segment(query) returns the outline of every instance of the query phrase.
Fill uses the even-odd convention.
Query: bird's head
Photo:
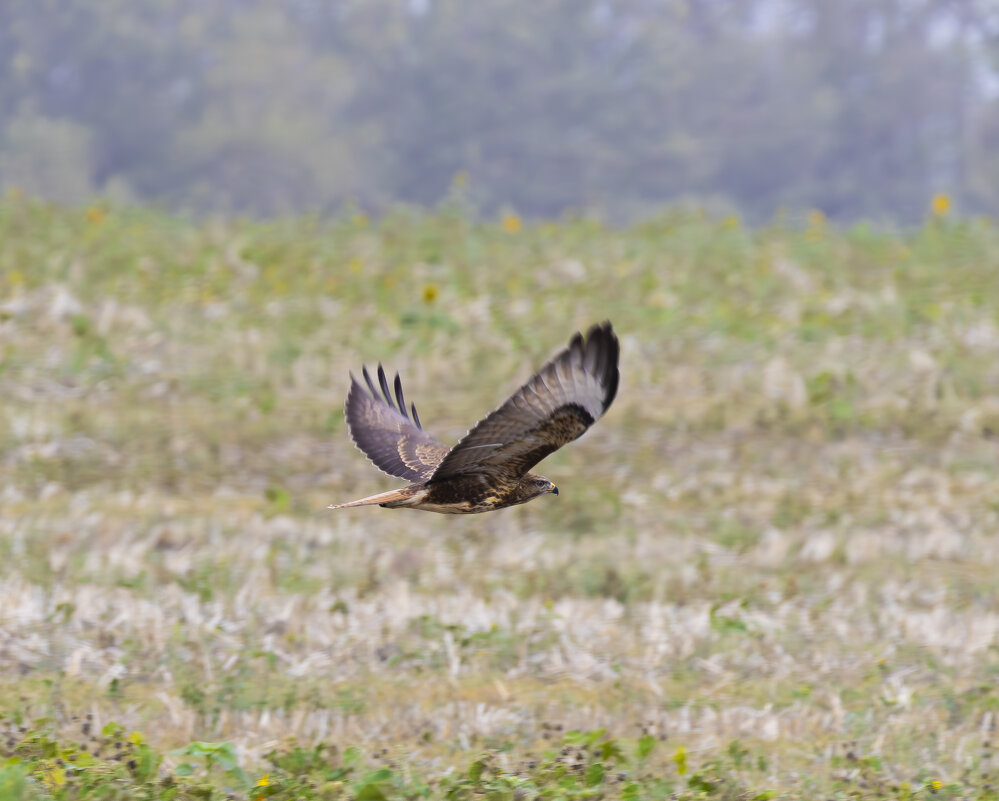
[[[539,475],[529,474],[520,482],[526,493],[531,498],[550,493],[557,496],[559,493],[558,487],[551,481],[545,477]]]

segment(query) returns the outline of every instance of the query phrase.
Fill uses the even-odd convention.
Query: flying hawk
[[[619,342],[608,321],[573,336],[567,347],[555,356],[505,402],[478,423],[451,449],[423,431],[414,404],[408,414],[399,376],[394,377],[394,395],[381,365],[377,369],[380,395],[366,369],[362,370],[368,391],[352,376],[345,408],[346,421],[353,443],[379,468],[390,475],[411,481],[408,486],[328,508],[332,509],[376,504],[390,508],[410,508],[448,514],[480,513],[522,503],[547,493],[558,494],[558,489],[548,478],[528,472],[540,460],[583,434],[612,404],[619,384]]]

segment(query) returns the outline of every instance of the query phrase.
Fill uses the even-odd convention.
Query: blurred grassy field
[[[399,211],[376,223],[363,218],[190,224],[150,210],[59,209],[10,195],[0,205],[0,713],[7,724],[0,779],[64,795],[87,778],[65,766],[97,732],[156,753],[154,770],[121,766],[105,754],[90,770],[120,789],[141,781],[182,799],[226,787],[238,797],[601,797],[994,798],[999,771],[992,752],[999,686],[999,232],[988,223],[935,220],[908,234],[829,229],[821,218],[758,230],[679,211],[622,231],[584,220],[554,224],[472,223],[455,210],[428,216]],[[609,318],[622,337],[622,388],[609,414],[582,439],[542,464],[562,493],[496,514],[463,518],[373,508],[327,513],[325,506],[396,486],[352,448],[342,420],[348,370],[380,361],[400,373],[428,431],[451,443],[581,327]],[[320,742],[329,747],[303,769],[302,754]]]

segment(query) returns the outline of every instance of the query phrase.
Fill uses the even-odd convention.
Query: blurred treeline
[[[0,183],[56,200],[79,201],[96,194],[200,213],[267,215],[306,211],[329,213],[351,202],[373,211],[398,202],[435,205],[452,193],[485,214],[507,207],[527,216],[557,216],[573,209],[620,221],[647,214],[662,205],[685,200],[766,220],[777,209],[819,209],[832,218],[912,221],[924,214],[929,196],[944,191],[964,213],[999,213],[999,10],[994,0],[245,0],[0,0]]]

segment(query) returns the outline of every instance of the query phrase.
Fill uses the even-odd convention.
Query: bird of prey
[[[496,409],[479,422],[451,449],[424,431],[414,405],[408,413],[399,376],[395,377],[393,394],[381,364],[377,371],[381,395],[365,368],[363,372],[367,390],[352,376],[345,407],[346,422],[353,442],[380,470],[411,482],[408,486],[328,508],[333,509],[377,504],[389,508],[408,508],[448,514],[480,513],[523,503],[546,493],[558,495],[558,488],[549,479],[528,471],[542,459],[583,434],[612,404],[619,384],[619,342],[608,321],[573,336],[567,347],[542,366],[532,378]]]

